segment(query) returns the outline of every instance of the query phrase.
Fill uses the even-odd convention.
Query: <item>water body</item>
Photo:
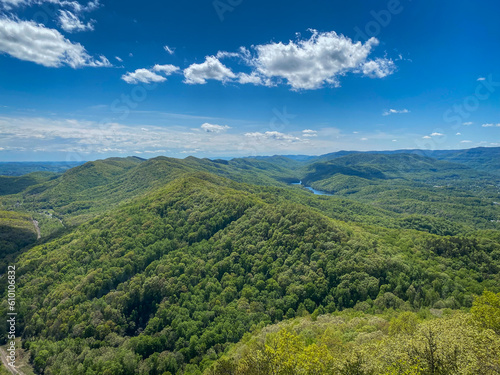
[[[317,195],[329,196],[333,196],[334,195],[326,192],[325,192],[314,189],[311,187],[305,186],[301,183],[303,182],[301,181],[297,183],[291,183],[291,185],[300,185],[311,191],[313,193]]]

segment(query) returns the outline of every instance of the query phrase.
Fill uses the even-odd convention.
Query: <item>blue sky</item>
[[[500,9],[498,1],[369,1],[275,1],[245,0],[147,1],[0,0],[0,160],[89,160],[113,156],[134,155],[149,158],[157,155],[210,157],[285,154],[319,154],[341,150],[379,150],[413,148],[450,149],[500,145],[500,25],[497,19]]]

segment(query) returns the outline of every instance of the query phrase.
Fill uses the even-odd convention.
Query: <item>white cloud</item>
[[[150,157],[162,154],[170,156],[180,156],[182,152],[210,157],[286,154],[322,154],[343,149],[364,150],[373,150],[380,146],[381,142],[391,142],[394,138],[399,142],[390,144],[399,148],[414,148],[414,134],[395,134],[376,132],[363,135],[368,140],[361,142],[361,136],[332,127],[317,128],[318,138],[304,138],[294,133],[285,133],[264,130],[256,131],[233,127],[230,131],[223,131],[219,133],[207,133],[199,127],[195,130],[191,128],[193,119],[189,119],[185,126],[153,126],[144,124],[128,125],[69,119],[39,118],[19,118],[0,115],[0,147],[6,149],[1,152],[22,153],[27,157],[31,157],[33,152],[61,153],[60,158],[82,158],[79,160],[88,160],[110,156],[126,156],[138,151]],[[224,120],[217,121],[206,120],[213,124],[225,124]],[[305,134],[299,130],[300,135]]]
[[[250,83],[256,85],[262,85],[263,83],[262,78],[258,76],[255,72],[250,73],[252,74],[240,73],[238,77],[238,82],[241,84],[245,84]]]
[[[15,7],[26,6],[32,5],[35,4],[40,4],[44,2],[46,2],[55,4],[59,4],[63,1],[57,0],[0,0],[0,4],[6,9],[11,9]]]
[[[398,110],[394,109],[389,109],[383,113],[383,116],[387,116],[393,114],[405,114],[411,112],[407,109]]]
[[[430,139],[433,137],[429,136],[424,136],[423,139]]]
[[[168,76],[180,70],[180,68],[176,66],[168,64],[166,65],[160,65],[156,64],[153,68],[154,71],[163,73],[164,75]]]
[[[387,76],[392,74],[395,70],[395,65],[393,61],[388,59],[383,58],[378,58],[374,60],[368,61],[362,65],[362,70],[363,74],[371,78],[383,78]]]
[[[482,127],[500,127],[500,123],[496,124],[490,123],[486,123],[488,124],[483,124]]]
[[[206,123],[205,123],[201,125],[201,129],[209,133],[220,133],[224,132],[229,129],[230,129],[230,127],[226,125],[221,125]]]
[[[171,48],[167,45],[165,45],[164,48],[165,51],[171,55],[174,54],[175,51],[176,50]]]
[[[207,56],[205,62],[198,64],[193,64],[184,70],[184,74],[185,78],[184,82],[188,84],[206,84],[207,79],[211,79],[223,82],[236,78],[236,75],[228,68],[223,64],[214,56]]]
[[[484,81],[487,79],[483,77],[481,77],[476,80],[478,81]]]
[[[360,141],[366,141],[369,139],[365,137],[360,139],[362,140]]]
[[[349,72],[362,73],[371,77],[382,77],[392,73],[395,67],[391,60],[385,59],[367,60],[373,48],[379,44],[377,38],[372,38],[364,44],[360,42],[354,43],[351,39],[333,32],[320,33],[312,29],[312,37],[306,40],[290,41],[286,44],[280,42],[254,46],[257,54],[255,57],[246,57],[246,61],[255,68],[258,73],[264,77],[270,78],[283,79],[295,90],[304,89],[318,89],[325,85],[339,86],[339,77]]]
[[[119,58],[121,57],[115,56],[115,59],[120,62],[123,62],[123,59]]]
[[[219,51],[216,55],[215,57],[218,59],[229,58],[234,58],[241,57],[241,55],[242,54],[238,53],[223,51]]]
[[[285,82],[294,90],[307,90],[318,89],[326,85],[340,87],[339,78],[349,73],[354,73],[373,78],[383,78],[393,73],[396,68],[392,59],[384,58],[367,59],[379,42],[376,38],[371,38],[366,43],[354,42],[348,37],[333,32],[319,32],[311,29],[312,35],[309,39],[290,41],[286,44],[273,42],[252,47],[253,52],[244,47],[240,47],[238,52],[219,51],[216,55],[206,56],[204,62],[192,64],[183,70],[185,84],[206,84],[208,80],[214,80],[222,82],[236,82],[242,84],[262,85],[272,87]],[[235,72],[220,61],[226,58],[236,58],[251,68],[250,72]],[[175,51],[167,46],[163,47],[169,54]]]
[[[464,122],[463,125],[468,126],[473,125],[473,122]]]
[[[6,9],[11,9],[15,7],[26,6],[39,5],[44,3],[48,3],[56,5],[56,6],[72,8],[76,12],[89,12],[94,10],[101,6],[99,0],[88,1],[87,5],[81,5],[78,1],[64,0],[0,0],[0,4]]]
[[[61,35],[58,31],[30,21],[23,21],[2,17],[0,20],[0,52],[3,52],[21,60],[33,62],[48,67],[59,67],[63,65],[68,65],[73,68],[77,68],[86,66],[97,67],[108,67],[112,65],[103,55],[97,60],[90,56],[82,45],[78,43],[73,43]]]
[[[443,135],[445,134],[437,132],[433,132],[431,135],[431,137],[441,136],[445,136]]]
[[[455,134],[457,135],[455,136],[459,136],[463,134],[459,132]]]
[[[286,134],[280,132],[274,131],[267,131],[263,133],[259,132],[244,133],[245,137],[253,138],[279,141],[294,142],[300,141],[300,139],[292,135]]]
[[[59,17],[59,21],[62,28],[67,32],[71,33],[75,32],[90,31],[94,30],[93,20],[85,24],[73,13],[70,11],[64,10],[60,10]]]
[[[317,131],[309,129],[306,129],[302,131],[303,135],[303,137],[317,137]]]
[[[468,140],[464,140],[459,143],[472,143],[472,141]]]
[[[120,78],[130,84],[136,84],[140,82],[148,84],[151,83],[163,82],[166,81],[166,78],[155,73],[147,69],[138,69],[133,72],[128,72]]]

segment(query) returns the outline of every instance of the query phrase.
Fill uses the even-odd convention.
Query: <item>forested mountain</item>
[[[341,157],[354,154],[375,155],[386,155],[411,154],[431,158],[438,160],[443,160],[463,164],[468,167],[496,174],[500,173],[500,147],[478,147],[478,148],[459,150],[432,150],[414,149],[387,151],[371,151],[367,152],[347,151],[341,151],[314,157],[294,156],[292,155],[287,157],[294,159],[311,162],[322,162],[332,160]]]
[[[37,374],[319,374],[492,374],[500,372],[498,362],[500,293],[500,206],[499,177],[486,171],[477,171],[463,163],[446,161],[410,153],[382,154],[358,153],[332,158],[279,157],[224,160],[156,158],[114,158],[87,163],[60,174],[47,176],[17,191],[21,183],[11,178],[0,178],[3,190],[15,193],[1,196],[0,227],[2,266],[15,263],[17,267],[18,317],[17,328]],[[430,332],[438,337],[430,346],[438,348],[429,365],[426,340]],[[303,186],[290,185],[299,181],[316,189],[331,192],[332,196],[315,195]],[[442,349],[455,339],[458,351]],[[388,353],[400,343],[399,350],[392,358]],[[6,291],[6,276],[1,277],[1,290]],[[6,314],[5,297],[0,312]],[[374,347],[386,348],[374,355]]]
[[[21,176],[4,176],[0,175],[0,195],[7,195],[16,194],[21,192],[25,190],[30,186],[37,185],[55,178],[59,176],[57,173],[47,172],[35,172]]]

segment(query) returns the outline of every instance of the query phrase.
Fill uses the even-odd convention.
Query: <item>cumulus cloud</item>
[[[253,46],[249,49],[245,47],[240,47],[237,52],[219,51],[214,55],[206,56],[204,62],[191,64],[183,70],[185,84],[206,84],[208,80],[246,84],[261,85],[271,87],[281,84],[287,84],[294,90],[309,90],[318,89],[327,85],[340,87],[340,77],[350,73],[359,74],[372,78],[383,78],[393,73],[397,69],[392,59],[384,58],[368,58],[379,43],[378,39],[372,38],[365,42],[354,42],[349,38],[343,35],[339,35],[335,32],[319,32],[315,30],[310,30],[312,34],[309,39],[300,39],[286,43],[280,42],[274,42]],[[227,58],[236,59],[238,63],[246,65],[249,70],[237,72],[232,70],[233,66],[227,66],[220,61]],[[173,53],[173,49],[167,46],[163,48],[169,53]]]
[[[325,85],[340,86],[339,77],[351,72],[374,78],[382,78],[393,73],[395,69],[394,63],[391,59],[381,58],[367,60],[373,48],[379,44],[377,38],[372,38],[364,44],[360,42],[354,43],[351,39],[333,32],[320,33],[312,29],[312,35],[309,39],[294,41],[290,41],[286,44],[273,42],[252,47],[254,54],[244,47],[240,48],[238,52],[219,51],[215,56],[208,56],[202,64],[193,64],[184,70],[185,83],[192,84],[205,84],[207,80],[211,79],[223,82],[233,81],[242,84],[250,83],[256,85],[274,86],[283,82],[291,86],[293,90],[310,89],[318,89]],[[248,73],[243,72],[235,73],[221,62],[222,58],[238,58],[244,63],[251,67],[252,71]]]
[[[209,133],[220,133],[224,132],[229,129],[230,129],[230,127],[226,125],[221,125],[206,123],[205,123],[201,125],[201,129]]]
[[[484,81],[487,79],[484,77],[480,77],[476,80],[479,81]]]
[[[166,65],[160,65],[156,64],[153,68],[154,71],[159,72],[160,72],[165,75],[168,76],[180,70],[180,68],[176,66],[168,64]]]
[[[429,136],[424,136],[423,139],[430,139],[433,137]]]
[[[403,114],[411,112],[407,109],[398,110],[394,109],[389,109],[383,113],[383,116],[387,116],[393,114]]]
[[[67,65],[73,68],[89,66],[94,67],[108,67],[112,65],[103,55],[96,59],[90,56],[82,45],[78,43],[73,43],[67,39],[58,31],[30,21],[23,21],[4,17],[0,17],[0,52],[3,52],[21,60],[33,62],[48,67],[59,67],[63,65]]]
[[[442,133],[437,132],[433,132],[431,135],[431,137],[440,136],[444,136],[444,134]]]
[[[500,127],[500,123],[496,124],[490,123],[486,123],[488,124],[483,124],[482,127]]]
[[[115,59],[120,62],[123,62],[123,59],[119,58],[121,57],[115,56]]]
[[[136,84],[140,82],[148,84],[151,83],[155,83],[162,82],[166,81],[166,78],[155,73],[150,70],[142,68],[143,69],[138,69],[133,72],[128,72],[121,77],[124,81],[130,84]]]
[[[185,78],[184,82],[188,84],[206,84],[207,80],[211,79],[223,82],[236,78],[236,75],[227,67],[223,64],[214,56],[207,56],[204,62],[200,64],[193,64],[184,70],[184,74]]]
[[[175,49],[171,48],[167,45],[165,45],[164,48],[165,51],[171,55],[174,54]]]
[[[152,69],[148,69],[144,68],[138,69],[133,72],[128,72],[121,77],[124,81],[130,84],[136,84],[140,82],[148,84],[151,83],[156,83],[163,82],[167,80],[164,76],[168,76],[180,70],[179,67],[172,65],[160,65],[156,64]],[[157,73],[163,74],[163,76],[158,74]]]
[[[473,122],[464,122],[463,125],[468,126],[473,125]]]
[[[252,74],[240,73],[238,77],[238,82],[241,84],[248,84],[248,83],[256,85],[263,85],[264,83],[262,80],[262,78],[258,76],[255,72],[250,73]]]
[[[355,43],[349,38],[334,32],[328,32],[320,33],[312,29],[312,35],[308,40],[290,41],[286,44],[280,42],[254,46],[257,56],[245,58],[259,74],[265,77],[285,80],[294,90],[305,89],[318,89],[325,85],[340,86],[339,77],[349,72],[361,73],[370,77],[380,78],[390,74],[394,71],[394,63],[388,59],[378,59],[369,61],[368,57],[374,47],[380,43],[376,38],[372,38],[363,44],[359,42]]]
[[[70,33],[77,32],[86,31],[90,31],[94,30],[93,21],[91,21],[85,24],[73,13],[70,11],[64,10],[60,10],[59,19],[61,26],[65,31]]]
[[[392,74],[395,70],[395,65],[393,61],[388,59],[382,58],[377,58],[377,59],[369,61],[363,64],[361,70],[363,74],[371,78],[383,78],[387,76]]]

